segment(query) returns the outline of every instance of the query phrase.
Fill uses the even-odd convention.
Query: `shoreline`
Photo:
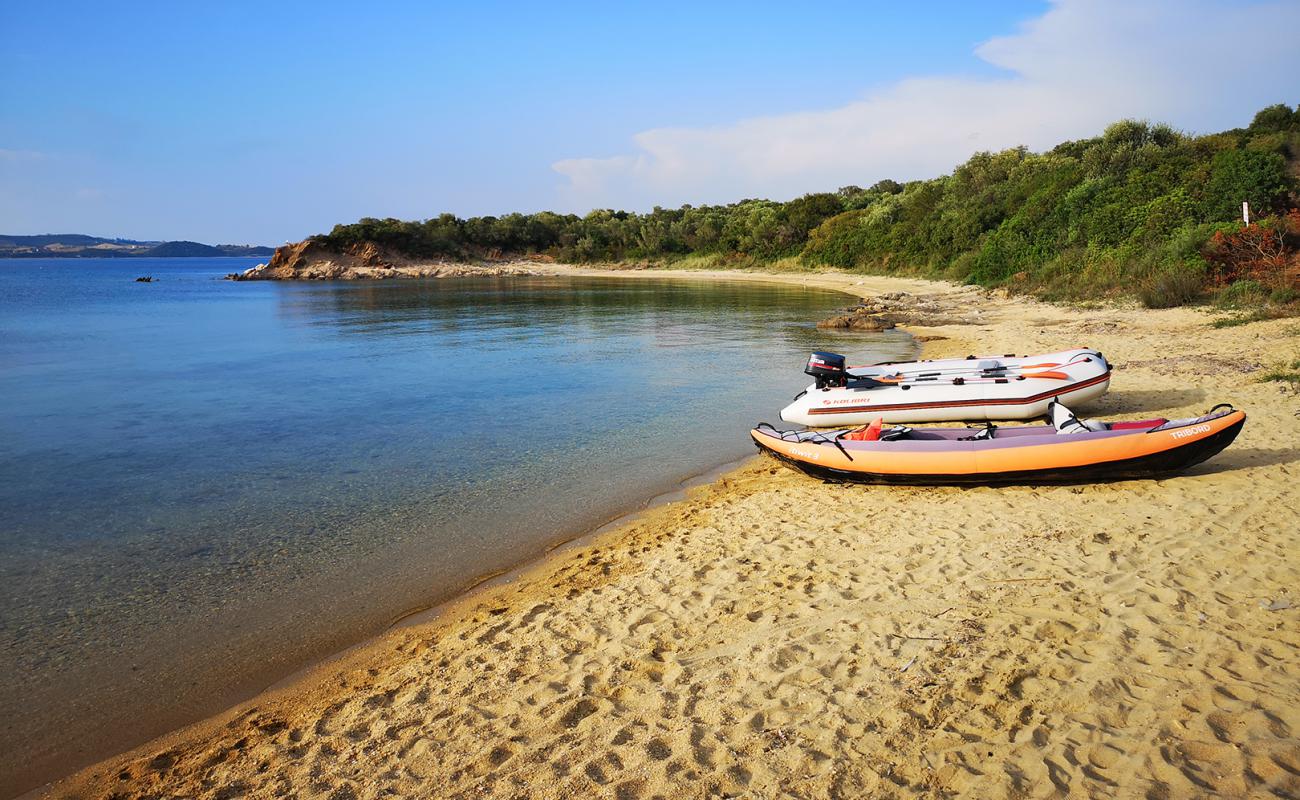
[[[928,549],[942,580],[930,588],[936,596],[949,593],[963,556],[942,550],[941,543],[857,523],[859,512],[882,519],[903,518],[933,533],[937,524],[966,543],[966,533],[944,523],[944,514],[926,513],[931,501],[982,521],[972,538],[987,550],[1026,534],[1023,522],[1011,524],[970,499],[982,497],[999,505],[1007,496],[1035,505],[1044,499],[1069,501],[1071,494],[1128,502],[1123,484],[1096,487],[1020,487],[1011,490],[904,490],[855,494],[836,487],[827,488],[766,461],[752,459],[704,486],[687,491],[688,498],[641,511],[630,522],[621,519],[562,544],[498,582],[494,578],[445,604],[415,615],[434,614],[409,623],[397,622],[381,635],[278,683],[248,702],[95,765],[28,796],[63,796],[108,791],[202,793],[222,786],[246,785],[254,794],[278,785],[258,771],[258,761],[299,792],[308,789],[283,776],[312,765],[333,784],[369,797],[377,776],[397,770],[387,781],[393,787],[419,787],[420,794],[460,794],[484,784],[492,795],[514,793],[511,771],[526,760],[540,770],[538,796],[616,789],[630,796],[655,789],[680,790],[686,781],[703,781],[719,791],[759,792],[797,784],[869,791],[892,785],[916,789],[995,787],[968,774],[965,750],[951,749],[924,775],[913,762],[882,769],[885,750],[921,751],[905,746],[924,738],[908,711],[881,699],[918,701],[940,684],[913,679],[942,677],[944,669],[923,659],[919,651],[890,664],[874,659],[868,648],[853,675],[843,674],[845,652],[829,643],[862,645],[863,637],[894,652],[940,640],[947,657],[960,659],[978,648],[991,629],[987,599],[962,598],[983,612],[950,621],[939,607],[926,625],[935,630],[900,632],[902,620],[888,604],[859,588],[871,571],[861,539],[876,535],[899,547],[886,559],[905,578],[926,565],[911,565],[907,547]],[[1278,354],[1297,347],[1286,319],[1213,333],[1196,311],[1138,312],[1130,309],[1066,309],[978,292],[989,316],[975,325],[907,326],[923,336],[939,336],[925,345],[924,357],[942,357],[981,343],[986,351],[1047,349],[1033,340],[1060,342],[1062,335],[1099,338],[1126,349],[1116,318],[1146,337],[1117,372],[1117,383],[1152,388],[1115,392],[1096,406],[1095,415],[1140,415],[1163,403],[1169,411],[1206,407],[1232,393],[1215,394],[1213,400],[1177,386],[1197,385],[1181,378],[1187,370],[1162,355],[1179,349],[1163,326],[1204,329],[1209,338],[1235,343],[1244,354]],[[835,273],[750,273],[737,271],[586,270],[561,265],[552,274],[719,279],[791,283],[863,296],[893,291],[932,294],[949,304],[969,302],[971,290],[928,281]],[[1238,473],[1262,470],[1277,501],[1295,501],[1298,493],[1276,475],[1300,457],[1294,450],[1251,455],[1258,467],[1232,449],[1183,478],[1128,483],[1158,507],[1166,491],[1209,507],[1210,500],[1233,478],[1231,489],[1249,495],[1253,484],[1215,466],[1229,460]],[[873,728],[862,721],[843,722],[845,739],[818,739],[806,726],[821,715],[847,717],[846,709],[872,703],[854,702],[851,690],[866,665],[893,678],[870,686],[869,695],[895,712],[876,719]],[[1040,685],[1051,682],[1039,675],[1015,677],[1016,687],[947,696],[948,706],[978,708],[1002,727],[1002,707],[1039,690],[1026,690],[1031,677]],[[852,516],[833,510],[842,551],[830,556],[817,536],[800,527],[802,517],[792,506],[813,507],[828,494],[853,510]],[[456,709],[451,704],[425,716],[440,724],[398,727],[395,740],[384,717],[403,710],[414,714],[456,687],[471,706],[488,714]],[[1277,409],[1287,402],[1259,403],[1273,412],[1257,413],[1256,400],[1281,390],[1278,385],[1250,384],[1251,401],[1236,402],[1253,415],[1243,440],[1261,441],[1265,419],[1288,422]],[[729,557],[763,538],[762,560],[801,576],[797,582],[776,581],[772,575],[754,573]],[[1074,545],[1058,502],[1037,509],[1056,527],[1029,536],[1028,550],[1042,546],[1043,539]],[[1077,610],[1047,616],[1042,635],[1070,646],[1070,637],[1090,624],[1079,624]],[[1117,763],[1102,744],[1097,756],[1080,757],[1075,744],[1074,780],[1091,780]],[[1277,784],[1300,775],[1300,753],[1283,748],[1262,757],[1275,767]],[[782,551],[788,536],[810,560],[829,563],[844,581],[827,582]],[[996,590],[985,588],[997,600],[1023,599],[1024,588],[1051,584],[1051,577],[1010,578]],[[1031,725],[1043,712],[1014,709],[1005,726],[1042,749]],[[751,650],[728,649],[736,674],[716,670],[708,653],[738,636]],[[1015,762],[1030,783],[1061,787],[1040,760],[1037,769]],[[834,607],[866,603],[885,619],[862,622]],[[1273,502],[1269,524],[1295,521],[1294,502]],[[767,653],[765,641],[746,636],[755,625],[773,628],[769,637],[781,646]],[[370,778],[355,779],[344,765],[360,760],[375,767]],[[1284,669],[1287,700],[1300,698],[1300,677]],[[707,696],[728,694],[746,719],[734,716]],[[515,660],[516,675],[501,685],[497,660]],[[755,597],[776,596],[790,601],[787,609],[762,608]],[[636,580],[658,569],[668,574],[657,590]],[[762,697],[744,695],[740,674],[768,690]],[[404,774],[397,764],[412,755],[423,766],[418,776]],[[1278,577],[1300,576],[1293,559],[1282,558]],[[630,597],[654,610],[626,629],[624,616],[642,616]],[[822,702],[821,711],[802,721],[794,707]],[[346,732],[319,723],[342,713],[350,724]],[[740,583],[767,579],[766,593],[741,591]],[[791,676],[813,697],[801,699],[785,685]],[[480,756],[468,757],[469,743],[497,744]],[[731,580],[719,582],[708,577],[723,561]],[[792,631],[818,627],[818,641],[793,636]],[[865,754],[845,743],[881,739]],[[703,539],[713,556],[705,561],[690,540]],[[894,518],[863,502],[868,497],[896,511]],[[580,751],[583,758],[551,758],[559,748]],[[876,576],[906,599],[907,585]],[[1274,714],[1289,734],[1293,712]],[[1026,641],[1009,650],[1042,655]],[[665,717],[664,693],[674,694],[672,714]],[[623,606],[599,596],[607,589],[622,598]],[[887,747],[879,731],[892,731],[898,742]],[[966,733],[983,742],[990,726]],[[1000,555],[1005,560],[1024,550],[1027,542]],[[699,594],[711,595],[707,604],[684,601]],[[716,601],[729,600],[733,610],[719,613]],[[535,702],[521,702],[512,695],[530,692]],[[534,661],[528,647],[552,657]],[[1122,529],[1125,517],[1106,520]],[[690,713],[678,701],[689,695]],[[691,721],[663,726],[663,719]],[[1002,760],[1016,760],[1000,746]],[[511,631],[511,646],[498,637]],[[515,720],[502,728],[493,720]],[[1103,531],[1110,545],[1117,535]]]
[[[641,488],[652,491],[649,495],[628,495],[626,504],[610,517],[577,520],[556,537],[546,540],[536,552],[531,552],[505,568],[483,574],[470,574],[463,585],[451,594],[427,604],[414,605],[385,622],[360,633],[361,638],[343,637],[341,645],[334,649],[323,651],[285,673],[268,670],[263,679],[242,683],[222,692],[219,700],[197,715],[185,715],[174,727],[164,728],[143,741],[137,737],[125,738],[121,745],[94,749],[89,760],[78,759],[72,767],[45,784],[22,789],[20,794],[11,795],[0,787],[0,798],[41,796],[47,787],[96,765],[131,752],[159,738],[184,730],[254,701],[266,693],[292,684],[301,678],[337,662],[348,654],[377,642],[394,629],[437,618],[448,608],[551,557],[557,552],[631,522],[655,507],[684,498],[688,489],[712,480],[755,457],[749,454],[738,459],[730,457],[701,471],[678,476],[668,473]],[[621,279],[631,277],[618,270],[586,270],[580,267],[542,263],[525,265],[507,264],[484,275],[466,276],[455,272],[434,276],[410,277],[410,281],[434,281],[444,278],[582,276]],[[637,273],[635,277],[674,280],[747,279],[736,273],[701,273],[663,272],[658,274]],[[783,283],[778,281],[757,280],[763,283]],[[852,298],[859,295],[841,291]]]
[[[637,479],[612,479],[594,495],[582,490],[576,505],[567,510],[556,502],[546,507],[546,519],[531,524],[523,513],[513,514],[505,529],[490,520],[507,515],[487,513],[448,519],[443,529],[464,528],[467,539],[447,540],[474,542],[474,531],[485,523],[503,534],[498,539],[527,539],[494,558],[477,561],[470,557],[458,571],[455,558],[442,558],[436,553],[426,553],[389,564],[393,578],[406,578],[398,589],[390,584],[374,593],[383,593],[384,602],[374,602],[375,611],[369,610],[367,580],[340,580],[331,587],[329,581],[314,580],[311,586],[286,592],[279,582],[249,584],[254,591],[278,592],[282,606],[269,608],[268,618],[281,607],[310,611],[333,601],[333,610],[303,622],[312,626],[311,639],[304,635],[302,647],[281,647],[276,636],[265,636],[269,627],[252,601],[236,614],[227,614],[221,632],[250,630],[260,636],[260,647],[247,648],[251,635],[240,641],[247,659],[234,653],[226,665],[210,668],[214,646],[177,648],[185,659],[171,657],[164,637],[154,636],[158,644],[146,650],[156,661],[140,661],[139,675],[158,675],[160,680],[135,680],[136,695],[120,690],[106,704],[98,699],[106,695],[98,674],[105,670],[102,661],[82,658],[82,679],[61,682],[65,690],[56,702],[32,702],[25,692],[12,693],[14,716],[8,739],[14,743],[0,779],[0,798],[18,790],[27,791],[37,782],[62,777],[113,756],[252,699],[284,679],[384,632],[395,619],[405,618],[452,598],[497,573],[498,568],[532,562],[557,544],[588,532],[632,511],[642,510],[650,496],[679,489],[682,480],[690,481],[696,471],[714,468],[723,460],[753,452],[748,441],[732,436],[717,449],[696,449],[684,459],[664,459],[632,470]],[[798,289],[782,294],[759,287],[752,290],[731,290],[742,297],[790,297],[789,304],[777,299],[765,300],[790,324],[797,325],[845,303],[840,294],[808,293]],[[491,285],[545,293],[547,286],[568,285],[566,278],[521,278],[511,281],[487,281]],[[135,627],[146,635],[175,626],[179,638],[204,629],[159,616],[156,624]],[[894,356],[910,353],[910,337],[900,336],[889,339]],[[351,587],[361,587],[353,596],[362,602],[358,605],[329,597]],[[265,286],[255,294],[281,296],[289,287]],[[727,314],[714,322],[714,332],[735,327]],[[100,640],[138,643],[139,637],[103,635]],[[60,709],[84,708],[85,724]],[[628,285],[633,281],[606,281],[599,278],[579,284]],[[103,676],[105,685],[127,674],[124,668]],[[524,473],[518,480],[537,485],[546,480]],[[690,287],[693,281],[662,281],[663,286]],[[698,284],[703,295],[729,291]],[[799,375],[789,389],[790,394],[803,385]],[[647,284],[631,289],[657,295],[660,290],[646,290]],[[748,423],[750,414],[733,415],[732,429],[739,417]],[[80,731],[77,737],[64,739],[69,728]],[[780,359],[776,363],[776,380],[781,378]],[[367,570],[367,575],[382,576],[381,570]],[[236,295],[248,292],[229,285]],[[20,756],[29,746],[32,758]],[[364,285],[354,287],[361,293],[368,291]],[[134,674],[136,659],[129,664]],[[80,687],[95,687],[89,693]]]
[[[678,481],[678,488],[662,491],[641,502],[635,507],[617,514],[599,525],[580,530],[548,543],[541,553],[504,569],[474,577],[466,587],[447,599],[422,607],[415,607],[393,619],[378,633],[312,662],[257,691],[254,696],[223,710],[224,714],[263,695],[280,690],[292,690],[297,683],[336,663],[342,662],[351,654],[379,643],[393,632],[435,623],[446,615],[486,593],[505,587],[526,576],[534,568],[550,560],[563,558],[569,552],[589,545],[597,539],[634,524],[647,514],[661,507],[688,499],[692,490],[706,486],[742,468],[761,457],[755,454],[728,461]]]

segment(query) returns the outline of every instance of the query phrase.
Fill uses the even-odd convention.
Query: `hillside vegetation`
[[[582,216],[546,212],[463,219],[447,214],[423,221],[366,218],[314,238],[320,244],[340,251],[370,243],[407,256],[459,259],[543,254],[570,262],[685,262],[693,266],[837,267],[870,272],[938,277],[1065,300],[1137,294],[1149,306],[1178,305],[1209,295],[1226,305],[1292,304],[1300,287],[1300,197],[1300,108],[1277,105],[1261,110],[1247,128],[1191,137],[1164,125],[1128,120],[1114,123],[1099,137],[1063,143],[1041,154],[1023,148],[977,153],[947,176],[905,183],[885,179],[866,189],[853,185],[784,202],[750,199],[727,205],[656,209],[646,214],[599,209]],[[1250,203],[1252,225],[1241,222],[1241,202]]]

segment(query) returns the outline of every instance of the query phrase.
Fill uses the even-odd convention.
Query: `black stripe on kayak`
[[[826,408],[809,408],[808,414],[832,414],[921,409],[947,407],[1020,405],[1038,402],[1095,385],[1109,379],[1111,374],[1110,369],[1100,376],[1068,386],[1047,391],[1025,398],[991,399],[992,400],[977,399],[957,401],[938,401],[923,403],[850,406]]]
[[[897,474],[852,472],[801,461],[771,450],[755,438],[755,443],[759,450],[802,472],[827,481],[903,485],[960,485],[1067,483],[1091,483],[1118,480],[1156,478],[1184,470],[1209,459],[1223,450],[1236,438],[1245,422],[1244,418],[1212,435],[1156,453],[1128,459],[1062,468],[1008,472],[961,474]]]

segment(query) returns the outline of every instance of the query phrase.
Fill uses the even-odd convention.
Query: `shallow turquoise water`
[[[801,364],[812,347],[847,350],[858,360],[912,357],[912,341],[901,334],[831,337],[811,322],[847,302],[842,294],[760,284],[567,278],[464,279],[394,283],[235,283],[218,280],[254,259],[0,261],[0,673],[8,676],[0,693],[0,788],[21,786],[211,712],[314,658],[373,633],[404,612],[444,599],[486,572],[520,562],[560,537],[592,527],[701,471],[752,452],[746,428],[768,418],[806,383]]]

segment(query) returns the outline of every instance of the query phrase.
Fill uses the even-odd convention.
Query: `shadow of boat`
[[[1195,466],[1188,470],[1186,474],[1205,475],[1248,468],[1277,466],[1300,462],[1300,448],[1234,448],[1230,447],[1206,462]]]
[[[1148,390],[1129,390],[1111,391],[1103,397],[1089,404],[1087,408],[1093,413],[1104,411],[1106,416],[1113,414],[1146,414],[1153,415],[1160,412],[1202,405],[1207,401],[1208,395],[1205,389],[1195,388]]]

